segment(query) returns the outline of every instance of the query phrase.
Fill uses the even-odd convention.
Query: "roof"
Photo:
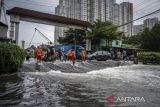
[[[0,37],[0,42],[9,42],[13,40],[6,37]]]
[[[25,16],[29,17],[42,19],[51,21],[64,24],[75,25],[82,27],[86,27],[90,26],[90,23],[89,22],[75,19],[73,19],[61,16],[51,14],[40,12],[33,10],[26,9],[17,7],[15,7],[9,10],[7,10],[7,14],[10,14],[8,15],[12,14],[16,15]]]
[[[8,27],[9,26],[5,24],[1,22],[0,22],[0,26]]]

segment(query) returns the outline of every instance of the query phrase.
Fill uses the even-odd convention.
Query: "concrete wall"
[[[119,48],[122,46],[122,41],[120,40],[113,40],[112,43],[112,47]]]
[[[8,28],[4,26],[0,26],[0,38],[7,38],[7,32]]]

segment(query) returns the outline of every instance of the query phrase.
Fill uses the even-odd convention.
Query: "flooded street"
[[[1,76],[0,81],[1,81],[0,86],[0,106],[27,107],[106,107],[110,106],[143,107],[160,107],[160,66],[146,65],[138,65],[126,64],[118,63],[124,66],[117,66],[117,63],[111,61],[109,62],[88,62],[83,66],[79,63],[74,67],[68,63],[62,64],[50,64],[46,65],[44,62],[42,69],[45,71],[37,72],[33,72],[32,66],[29,64],[25,64],[23,70],[27,70],[17,74],[5,75]],[[117,98],[122,97],[135,97],[144,98],[144,101],[116,101],[113,103],[109,102],[106,98],[113,95]],[[104,69],[104,64],[106,66]]]

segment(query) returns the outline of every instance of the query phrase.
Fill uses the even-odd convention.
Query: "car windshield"
[[[97,55],[102,54],[102,51],[97,51],[93,53],[93,55]]]

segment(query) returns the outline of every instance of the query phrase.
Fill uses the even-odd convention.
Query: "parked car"
[[[111,59],[111,54],[109,52],[105,51],[98,51],[94,52],[94,53],[87,56],[87,59],[92,60],[105,61]]]

